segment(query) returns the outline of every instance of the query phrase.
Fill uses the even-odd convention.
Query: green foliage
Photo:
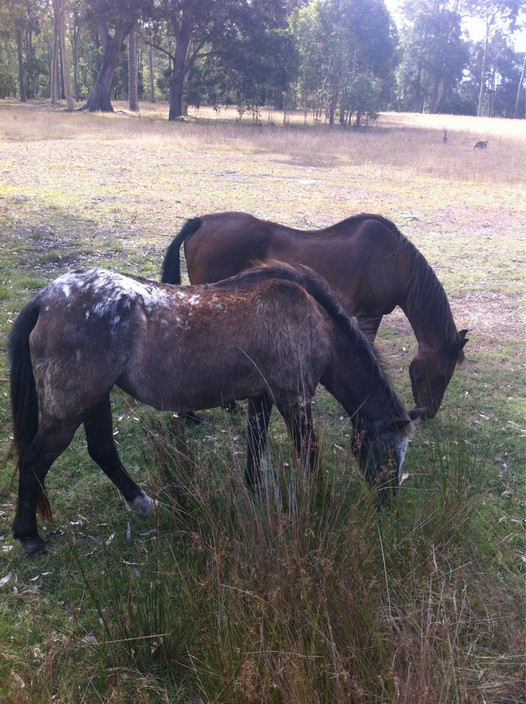
[[[0,99],[12,97],[16,96],[17,90],[16,64],[10,59],[16,53],[16,48],[8,32],[0,30]]]
[[[424,4],[416,0],[405,3],[406,17],[410,25],[403,38],[403,58],[398,75],[400,86],[400,106],[404,109],[411,111],[427,110],[432,113],[439,111],[440,103],[443,97],[456,91],[460,82],[468,60],[468,51],[466,43],[462,38],[461,19],[458,9],[450,9],[447,3],[437,2]]]
[[[297,55],[292,35],[287,30],[277,29],[267,29],[256,23],[248,32],[240,33],[225,46],[216,46],[216,50],[202,62],[197,61],[189,75],[188,86],[188,102],[199,107],[202,104],[214,106],[236,104],[242,113],[246,110],[254,110],[263,105],[272,105],[277,108],[282,107],[282,96],[287,90],[297,71]]]
[[[383,3],[376,0],[348,0],[343,3],[326,0],[314,0],[304,9],[296,13],[292,20],[292,26],[300,52],[300,75],[298,88],[305,107],[315,110],[317,114],[327,112],[331,125],[338,120],[342,125],[351,122],[353,114],[357,115],[356,123],[359,127],[361,114],[373,118],[378,110],[382,80],[388,80],[393,68],[395,42],[389,16]]]
[[[474,100],[485,114],[524,117],[524,89],[519,86],[524,57],[513,48],[512,37],[519,8],[517,0],[496,3],[468,2],[461,10],[486,21],[489,40],[475,47],[463,38],[464,20],[458,5],[446,0],[409,0],[402,4],[403,21],[397,30],[382,0],[311,0],[303,2],[277,0],[249,3],[239,0],[218,3],[207,0],[189,3],[173,0],[161,3],[148,0],[66,0],[68,24],[67,33],[75,96],[77,102],[94,94],[103,56],[104,41],[100,26],[123,32],[124,48],[104,105],[112,99],[126,99],[128,88],[126,34],[135,22],[139,38],[139,98],[151,97],[150,79],[154,80],[153,97],[170,101],[170,119],[186,115],[187,105],[237,105],[241,115],[248,109],[257,115],[260,107],[302,109],[313,114],[314,121],[357,126],[387,107],[408,111],[472,113]],[[27,98],[40,99],[49,97],[51,55],[54,39],[53,6],[40,0],[0,2],[0,98],[17,94],[19,70],[23,75],[23,87]],[[18,66],[15,36],[19,33],[22,64]]]
[[[510,35],[497,31],[490,37],[486,47],[483,42],[479,42],[472,47],[468,76],[463,87],[466,92],[476,103],[479,95],[482,65],[484,59],[484,95],[482,109],[484,114],[497,115],[508,117],[526,117],[525,100],[525,90],[519,91],[519,103],[515,114],[517,94],[521,79],[524,62],[524,53],[520,54],[513,49]]]

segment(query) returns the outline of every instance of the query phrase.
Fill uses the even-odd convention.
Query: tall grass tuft
[[[417,455],[421,472],[408,480],[390,511],[376,512],[370,494],[344,450],[336,453],[324,442],[317,485],[293,458],[292,446],[272,446],[265,457],[266,498],[258,501],[244,486],[242,461],[232,437],[193,464],[178,424],[145,420],[146,455],[155,458],[154,482],[161,487],[162,506],[155,531],[137,544],[138,560],[127,572],[116,562],[114,553],[108,549],[102,584],[92,585],[106,633],[98,646],[102,671],[121,673],[133,668],[146,675],[169,679],[174,687],[206,702],[320,702],[386,702],[444,704],[490,701],[519,702],[523,692],[518,660],[520,631],[516,604],[503,604],[504,612],[494,607],[506,593],[494,571],[500,556],[487,553],[482,498],[473,487],[477,469],[471,449],[459,433],[454,439],[437,436],[423,443]]]

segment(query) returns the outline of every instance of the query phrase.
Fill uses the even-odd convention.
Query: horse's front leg
[[[247,451],[247,465],[245,475],[247,484],[249,488],[257,492],[261,489],[260,464],[261,460],[261,455],[266,444],[269,419],[273,403],[266,395],[261,396],[248,399]]]
[[[84,425],[89,453],[91,457],[101,468],[106,475],[118,489],[129,509],[140,513],[145,516],[153,513],[156,504],[132,479],[128,474],[122,464],[114,441],[110,399],[107,395],[102,401],[92,408],[84,420]]]
[[[14,538],[20,540],[27,555],[32,555],[39,552],[45,552],[45,543],[38,533],[36,514],[38,510],[44,518],[51,520],[51,509],[45,492],[44,481],[48,471],[55,459],[69,446],[79,423],[70,424],[59,428],[49,426],[44,420],[37,433],[23,453],[19,463],[19,484],[17,505],[13,528]]]
[[[310,400],[299,400],[292,403],[282,405],[278,403],[278,409],[285,421],[289,433],[294,443],[297,452],[305,467],[314,473],[318,470],[318,447],[313,424],[311,406]]]

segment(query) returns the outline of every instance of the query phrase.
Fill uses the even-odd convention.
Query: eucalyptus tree
[[[462,18],[457,0],[406,0],[403,6],[405,20],[402,37],[403,56],[399,73],[399,81],[402,106],[408,109],[419,111],[427,109],[431,113],[439,112],[440,102],[445,96],[456,91],[461,80],[469,59],[469,47],[462,35]]]
[[[25,102],[27,98],[37,97],[40,80],[44,67],[43,62],[36,56],[34,42],[34,38],[40,33],[43,20],[45,16],[47,9],[45,0],[0,0],[0,10],[1,30],[4,35],[8,34],[14,37],[14,43],[16,50],[16,60],[19,98],[21,102]]]
[[[266,105],[286,112],[290,84],[296,79],[298,68],[298,54],[292,33],[288,27],[284,4],[280,6],[281,16],[275,3],[257,3],[238,12],[231,17],[233,21],[228,33],[219,33],[214,37],[209,46],[208,65],[214,64],[216,68],[215,75],[223,77],[222,81],[225,91],[225,98],[230,101],[235,100],[240,113],[249,108],[256,112],[259,106]]]
[[[383,81],[387,80],[392,71],[395,60],[396,30],[383,0],[312,0],[307,8],[295,13],[292,23],[301,56],[299,86],[304,102],[309,94],[317,103],[317,113],[322,102],[331,124],[338,120],[342,124],[349,123],[354,112],[358,126],[363,112],[373,117],[377,109]]]
[[[310,3],[309,7],[292,14],[290,22],[291,28],[296,41],[299,59],[299,68],[297,84],[300,100],[303,107],[306,121],[309,108],[313,109],[315,120],[320,120],[324,102],[325,77],[327,73],[325,63],[327,58],[326,49],[327,39],[315,3]]]
[[[463,6],[466,14],[483,20],[485,28],[485,33],[482,45],[480,68],[480,78],[477,113],[480,117],[484,112],[484,100],[487,88],[488,77],[487,72],[487,62],[492,38],[499,33],[508,33],[514,29],[520,10],[524,11],[524,5],[523,0],[463,0]]]
[[[73,111],[73,96],[70,71],[69,54],[66,45],[66,23],[65,0],[53,0],[54,21],[55,31],[54,54],[52,62],[52,66],[51,91],[53,100],[53,91],[56,81],[58,84],[58,67],[61,66],[62,83],[66,100],[66,107],[68,111]],[[59,52],[61,61],[57,60]],[[55,76],[52,75],[56,72]]]
[[[6,0],[0,0],[0,98],[8,97],[16,94],[17,90],[17,64],[10,59],[16,52],[16,47],[14,39],[14,24],[12,14],[12,6],[7,4]]]
[[[248,0],[170,0],[149,0],[146,11],[149,18],[159,27],[164,22],[166,33],[159,29],[158,36],[160,40],[150,39],[158,50],[166,54],[170,61],[170,71],[169,120],[176,120],[187,113],[187,88],[190,71],[201,61],[216,62],[221,61],[224,68],[232,73],[242,70],[249,73],[256,65],[250,61],[258,54],[261,59],[261,37],[265,36],[266,29],[285,27],[286,11],[290,5],[290,0],[260,0],[256,2]],[[263,50],[270,51],[269,43],[263,42]],[[247,60],[243,69],[243,54]],[[250,49],[244,53],[243,47]]]
[[[136,26],[145,3],[144,0],[85,0],[88,17],[97,28],[98,37],[102,50],[102,62],[95,83],[86,103],[81,109],[91,111],[113,112],[113,108],[111,104],[111,91],[116,69],[122,52],[125,46],[125,41],[129,34]]]
[[[505,117],[509,118],[518,117],[519,113],[524,117],[525,110],[524,95],[524,71],[526,63],[526,54],[516,51],[509,34],[501,31],[496,31],[487,43],[484,39],[473,47],[472,57],[467,74],[465,82],[467,88],[470,92],[473,103],[477,106],[480,93],[480,72],[482,63],[484,63],[484,96],[483,111],[485,115],[492,117]]]
[[[30,12],[30,4],[24,0],[15,0],[10,4],[8,11],[4,12],[4,17],[14,30],[17,55],[18,77],[19,98],[21,102],[26,102],[26,93],[23,42],[23,33],[29,22]]]

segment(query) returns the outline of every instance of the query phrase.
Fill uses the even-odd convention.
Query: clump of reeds
[[[272,446],[265,460],[266,496],[259,500],[245,488],[238,442],[231,437],[190,459],[180,425],[147,423],[148,453],[155,470],[151,480],[163,488],[157,528],[138,548],[136,569],[125,572],[110,556],[104,570],[105,590],[98,598],[106,636],[99,648],[104,667],[116,672],[130,668],[199,694],[205,702],[392,702],[442,704],[490,701],[519,701],[521,681],[517,659],[520,628],[515,604],[500,602],[506,591],[493,571],[496,557],[488,553],[481,512],[482,500],[471,486],[476,467],[468,445],[460,439],[435,438],[421,447],[411,476],[390,510],[378,512],[346,449],[323,446],[318,484],[306,475],[287,443]],[[501,606],[510,610],[504,621]]]

